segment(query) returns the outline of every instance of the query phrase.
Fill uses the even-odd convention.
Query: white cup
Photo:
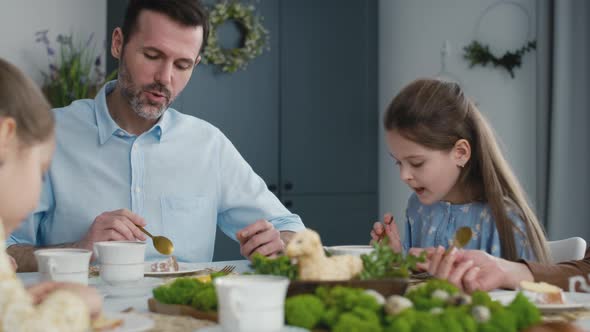
[[[94,252],[100,263],[100,276],[103,281],[112,285],[122,285],[134,283],[142,279],[144,275],[144,265],[146,244],[142,242],[130,241],[105,241],[94,243]]]
[[[219,321],[224,331],[245,332],[273,332],[280,331],[284,325],[284,304],[289,280],[285,277],[265,275],[230,275],[214,279],[215,288],[217,292]]]
[[[363,254],[369,254],[374,250],[374,246],[364,245],[344,245],[340,246],[335,246],[325,247],[328,252],[333,255],[348,255],[359,256]]]
[[[36,250],[34,253],[42,280],[47,281],[72,282],[88,285],[89,262],[92,252],[88,250],[67,248],[60,248],[58,249],[44,249]]]

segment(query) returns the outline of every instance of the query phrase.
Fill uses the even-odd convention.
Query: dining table
[[[214,327],[215,322],[198,319],[188,316],[177,316],[150,312],[148,305],[148,300],[153,297],[152,289],[161,285],[173,278],[180,276],[193,275],[218,271],[228,266],[234,267],[232,273],[243,273],[252,271],[249,260],[224,261],[193,263],[181,263],[181,270],[190,272],[181,274],[167,273],[162,273],[161,277],[154,277],[153,274],[147,273],[143,281],[138,283],[131,293],[123,287],[114,287],[101,281],[99,276],[89,276],[89,286],[94,287],[104,296],[103,303],[103,311],[107,317],[115,315],[119,313],[129,320],[130,324],[112,330],[112,332],[134,332],[147,331],[152,332],[175,331],[182,332],[205,331],[209,328]],[[554,312],[544,312],[542,317],[546,320],[564,320],[574,322],[578,327],[590,332],[590,294],[584,293],[572,293],[566,292],[567,296],[579,303],[584,303],[585,305],[567,310],[561,310]],[[21,279],[26,286],[42,281],[39,272],[30,272],[28,273],[17,273],[17,277]],[[489,292],[493,298],[502,302],[503,297],[513,298],[515,291],[506,291],[498,290]],[[416,280],[415,287],[423,280]]]
[[[107,284],[101,280],[99,276],[91,275],[89,279],[89,286],[96,288],[103,297],[103,311],[106,317],[122,317],[127,320],[123,326],[116,328],[111,332],[138,332],[142,331],[157,332],[169,331],[192,332],[215,324],[216,323],[185,316],[174,316],[149,312],[148,301],[153,296],[151,290],[159,286],[172,278],[179,276],[194,275],[219,271],[227,266],[234,266],[233,273],[242,273],[251,271],[249,260],[233,260],[226,261],[190,263],[179,262],[182,273],[169,273],[154,274],[146,273],[145,279],[130,287],[115,287]],[[17,273],[17,277],[27,286],[35,284],[42,281],[41,275],[37,272],[28,272],[24,273]],[[186,273],[182,271],[195,271]]]

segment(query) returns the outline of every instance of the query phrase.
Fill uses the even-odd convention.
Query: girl
[[[49,166],[54,147],[54,121],[49,105],[39,89],[15,67],[0,58],[0,248],[0,325],[0,331],[85,331],[89,329],[91,315],[97,315],[101,309],[101,298],[96,291],[85,286],[62,283],[43,283],[25,290],[21,281],[17,279],[10,258],[5,251],[5,236],[13,231],[18,225],[35,207],[39,200],[42,176]]]
[[[464,248],[484,250],[495,256],[500,256],[509,260],[526,259],[548,263],[548,255],[544,233],[527,201],[524,193],[501,152],[489,125],[472,101],[467,98],[458,84],[432,79],[419,79],[406,86],[393,100],[387,110],[384,119],[387,143],[391,154],[399,168],[401,178],[414,192],[409,199],[406,212],[407,221],[405,239],[402,245],[393,217],[387,214],[383,223],[376,222],[371,232],[372,240],[379,241],[387,235],[393,249],[397,251],[414,247],[439,247],[439,252],[452,243],[456,229],[463,226],[469,226],[473,233],[472,239]]]

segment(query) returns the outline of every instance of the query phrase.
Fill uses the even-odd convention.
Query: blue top
[[[169,237],[175,245],[175,255],[180,261],[205,262],[212,260],[217,225],[234,240],[237,231],[259,219],[268,219],[279,230],[299,231],[305,227],[297,215],[291,214],[269,190],[263,180],[256,174],[226,137],[215,127],[203,120],[168,109],[152,128],[138,136],[130,134],[119,127],[111,117],[106,105],[106,95],[114,89],[116,81],[107,83],[93,101],[89,99],[76,101],[67,107],[55,110],[57,147],[48,176],[45,181],[39,207],[7,241],[8,246],[18,243],[40,246],[78,241],[83,237],[96,217],[103,212],[126,208],[143,217],[147,223],[146,229],[152,233]],[[146,260],[159,258],[153,246],[147,246]]]
[[[481,202],[473,202],[465,204],[454,204],[440,201],[430,205],[422,205],[415,193],[409,198],[406,214],[406,230],[403,246],[405,251],[413,247],[421,248],[441,246],[446,248],[452,244],[455,232],[459,228],[465,226],[471,227],[473,235],[471,240],[463,249],[477,249],[485,251],[494,256],[501,257],[501,248],[499,235],[489,206]],[[519,258],[533,261],[537,260],[528,241],[524,222],[514,211],[509,210],[508,215],[517,228],[514,232],[516,251]]]

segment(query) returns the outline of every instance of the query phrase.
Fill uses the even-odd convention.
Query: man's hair
[[[207,43],[209,32],[209,28],[208,15],[204,7],[199,0],[130,0],[129,4],[126,11],[123,23],[122,29],[124,40],[123,46],[125,46],[137,28],[137,20],[142,10],[149,10],[163,14],[182,25],[189,27],[201,26],[203,29],[203,42],[199,53]]]
[[[43,142],[54,134],[54,119],[53,114],[50,110],[50,105],[37,85],[18,68],[1,58],[0,59],[0,117],[8,117],[14,119],[16,123],[16,133],[21,143],[28,146]]]

